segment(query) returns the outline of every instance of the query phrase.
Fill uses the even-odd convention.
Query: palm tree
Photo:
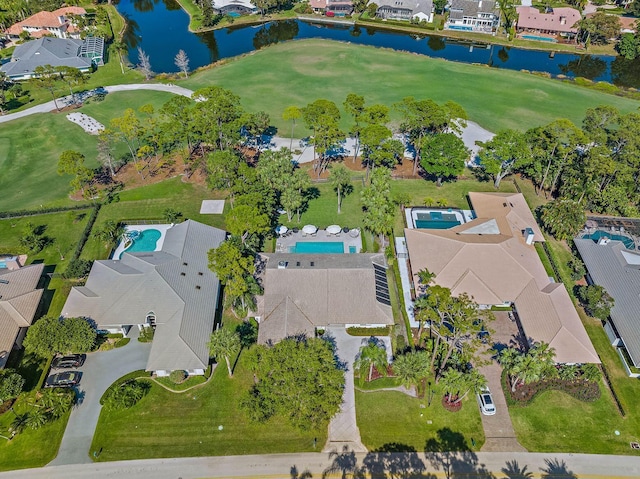
[[[11,430],[16,434],[22,433],[27,426],[28,426],[29,422],[29,413],[25,413],[23,414],[17,415],[14,419],[11,424]]]
[[[34,408],[28,415],[27,424],[31,429],[38,429],[48,422],[49,418],[47,413],[42,409],[38,408]]]
[[[380,374],[384,374],[386,372],[386,368],[388,364],[386,350],[384,346],[380,346],[375,340],[370,340],[367,345],[360,348],[359,354],[354,364],[354,369],[361,371],[368,367],[368,381],[371,381],[374,367]]]
[[[230,357],[238,353],[241,348],[240,338],[236,332],[226,328],[220,328],[214,332],[211,336],[209,344],[210,354],[218,361],[222,356],[225,360],[228,369],[229,377],[233,377],[233,373],[230,362]]]
[[[127,45],[123,42],[119,41],[115,41],[113,44],[113,49],[115,50],[119,57],[121,69],[122,74],[124,74],[124,67],[123,54],[128,52],[128,48]]]
[[[418,385],[420,381],[428,377],[430,373],[429,360],[428,354],[423,351],[412,351],[400,356],[395,359],[392,367],[395,375],[400,378],[402,384],[408,387]]]
[[[487,380],[477,369],[473,369],[467,372],[462,372],[455,369],[448,369],[443,375],[441,379],[441,383],[446,393],[448,402],[452,404],[459,404],[470,392],[477,393],[487,387]]]
[[[348,194],[351,183],[350,174],[346,167],[339,165],[331,169],[329,180],[332,187],[337,194],[338,200],[337,214],[341,214],[341,205],[343,196]]]
[[[431,321],[431,315],[432,311],[427,296],[421,296],[415,300],[414,305],[414,317],[419,324],[419,327],[417,337],[418,344],[421,342],[423,330],[425,323]]]

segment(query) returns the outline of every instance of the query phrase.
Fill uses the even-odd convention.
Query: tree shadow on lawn
[[[479,464],[477,455],[471,450],[464,435],[445,427],[437,431],[437,438],[428,439],[425,445],[425,455],[427,460],[436,471],[443,471],[446,479],[452,478],[462,474],[477,478],[496,478],[493,474],[487,470],[484,464]]]

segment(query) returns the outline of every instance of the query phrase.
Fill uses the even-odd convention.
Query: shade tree
[[[43,357],[47,357],[54,354],[63,354],[88,352],[94,347],[97,335],[95,327],[85,319],[77,317],[61,318],[47,316],[38,320],[28,329],[23,343],[26,350]]]
[[[481,149],[479,153],[481,164],[486,172],[494,178],[494,184],[495,188],[499,188],[502,179],[530,161],[530,150],[523,133],[515,130],[507,129],[500,131],[490,140],[481,144]]]
[[[380,247],[384,247],[385,243],[385,235],[390,233],[393,226],[394,214],[394,210],[395,206],[392,199],[391,191],[391,172],[386,168],[382,167],[376,169],[371,175],[370,180],[370,184],[364,188],[361,194],[361,200],[363,207],[363,226],[374,234],[379,236]]]
[[[548,203],[541,208],[540,220],[544,228],[556,238],[560,240],[564,240],[572,238],[582,229],[586,221],[586,217],[583,206],[579,203],[570,199],[560,198]]]
[[[603,321],[607,321],[610,315],[611,309],[614,305],[614,298],[610,296],[602,286],[593,284],[595,285],[587,285],[579,286],[576,291],[578,298],[584,306],[589,315]]]
[[[550,377],[554,377],[557,373],[554,360],[555,354],[555,350],[546,343],[541,342],[533,345],[525,352],[513,347],[506,348],[501,351],[498,356],[498,360],[508,375],[512,392],[515,392],[518,385],[532,383]]]
[[[427,138],[423,145],[420,157],[420,164],[426,173],[436,178],[436,182],[437,186],[441,186],[443,179],[455,177],[461,174],[464,170],[465,162],[469,157],[469,152],[464,143],[459,137],[452,133],[438,133]]]

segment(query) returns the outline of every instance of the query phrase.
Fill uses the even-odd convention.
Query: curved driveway
[[[78,388],[80,396],[79,404],[72,410],[57,456],[49,465],[87,464],[92,462],[90,455],[90,447],[98,420],[101,408],[99,401],[106,389],[117,379],[129,373],[146,367],[151,344],[137,341],[138,331],[134,326],[130,333],[131,341],[123,347],[107,351],[88,354],[84,365],[79,369],[83,374]]]

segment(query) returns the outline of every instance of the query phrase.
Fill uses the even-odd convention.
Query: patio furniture
[[[360,234],[360,230],[356,228],[357,229],[351,229],[349,232],[349,236],[353,238],[357,238]]]
[[[342,230],[344,233],[348,233],[350,230],[350,228],[345,226]]]
[[[327,232],[332,235],[338,235],[342,230],[342,228],[338,225],[331,225],[326,228],[326,230]]]
[[[275,228],[276,233],[281,236],[285,235],[288,231],[288,229],[287,227],[283,225],[280,225]]]
[[[294,227],[292,231],[294,232],[292,233],[298,233],[299,231],[300,230],[296,227]]]
[[[309,224],[310,225],[305,225],[302,229],[303,233],[310,235],[313,235],[317,233],[317,227]]]

